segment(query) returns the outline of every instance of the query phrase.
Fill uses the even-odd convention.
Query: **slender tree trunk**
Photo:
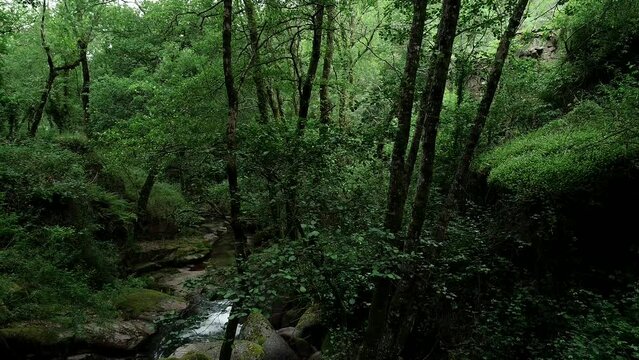
[[[325,6],[322,4],[318,4],[316,12],[313,18],[314,25],[313,32],[313,37],[311,55],[307,72],[302,88],[301,92],[298,119],[298,136],[303,134],[308,116],[313,85],[316,75],[321,55],[322,36],[324,15]]]
[[[142,225],[145,218],[149,199],[158,173],[158,168],[154,165],[149,171],[145,180],[142,186],[138,195],[136,210],[136,215],[137,219],[134,228],[134,240],[138,240],[140,237],[143,230]]]
[[[53,84],[57,76],[56,70],[50,68],[49,73],[46,81],[45,86],[41,94],[40,100],[35,110],[29,131],[29,135],[32,137],[35,137],[42,119],[46,105],[48,101],[50,93],[52,89]]]
[[[261,69],[261,64],[259,47],[259,36],[257,26],[255,6],[252,0],[244,0],[244,7],[247,19],[249,31],[249,36],[253,53],[252,60],[251,62],[253,67],[253,77],[256,89],[257,103],[260,116],[260,122],[264,124],[268,122],[268,102],[264,78]]]
[[[292,148],[292,152],[296,153],[300,145],[301,139],[303,137],[310,106],[310,102],[314,79],[315,79],[321,54],[322,33],[323,29],[324,8],[324,4],[318,4],[313,20],[314,23],[311,56],[306,76],[301,88],[298,118],[297,134],[293,140]],[[297,161],[291,165],[291,169],[286,182],[286,198],[285,202],[286,220],[286,231],[289,238],[293,240],[300,238],[299,227],[299,222],[297,200],[297,189],[299,182],[298,178],[299,174],[299,165]]]
[[[386,229],[396,235],[401,229],[404,204],[399,203],[399,195],[403,186],[404,170],[404,156],[409,135],[414,97],[416,76],[419,66],[426,13],[426,1],[413,0],[413,18],[409,42],[407,48],[407,57],[402,82],[400,86],[400,96],[397,109],[398,123],[399,127],[395,138],[390,173],[390,180],[388,196],[388,206],[386,211],[385,224]],[[393,287],[389,279],[381,278],[377,281],[368,318],[368,324],[363,343],[358,356],[359,360],[375,359],[379,358],[382,342],[386,329],[389,303]]]
[[[223,40],[223,67],[228,103],[227,144],[227,171],[231,208],[231,226],[234,236],[235,257],[237,272],[242,277],[244,265],[247,256],[245,247],[246,239],[239,219],[241,208],[240,197],[238,185],[237,162],[237,142],[236,133],[239,102],[237,92],[235,88],[232,66],[232,0],[224,0],[223,30],[222,34]],[[227,360],[231,358],[233,344],[239,320],[233,315],[227,324],[223,343],[220,352],[219,360]],[[235,315],[241,304],[235,303],[231,314]]]
[[[78,40],[79,55],[80,63],[82,71],[82,78],[83,80],[81,92],[81,99],[83,111],[83,124],[85,133],[88,134],[89,132],[88,128],[90,119],[89,106],[90,84],[90,72],[88,60],[87,55],[87,43],[83,40]]]
[[[267,93],[269,104],[270,107],[275,121],[279,121],[280,120],[282,116],[281,114],[276,91],[274,91],[272,87],[268,87],[267,89]]]
[[[444,206],[441,210],[438,219],[436,237],[437,241],[444,241],[453,212],[457,205],[457,201],[468,173],[477,146],[496,93],[502,73],[504,65],[508,55],[511,42],[520,24],[529,0],[518,0],[510,19],[508,26],[501,38],[492,66],[484,93],[463,153],[459,161],[455,175],[448,192]]]
[[[54,64],[50,48],[46,43],[45,32],[45,25],[47,2],[43,0],[42,4],[42,8],[40,26],[40,30],[41,46],[45,51],[47,58],[48,70],[48,76],[38,104],[35,109],[31,125],[29,129],[29,134],[31,137],[35,137],[42,119],[47,102],[55,80],[58,74],[63,71],[71,70],[79,65],[80,60],[77,60],[73,63],[66,64],[60,67],[56,67]]]
[[[419,239],[425,218],[427,205],[433,176],[433,168],[435,156],[435,148],[438,128],[450,62],[459,16],[461,0],[444,0],[441,19],[438,31],[437,44],[431,60],[431,66],[430,73],[424,93],[428,100],[426,109],[424,113],[424,135],[421,143],[422,147],[422,158],[420,176],[413,206],[412,217],[408,230],[407,239],[409,249]]]
[[[411,122],[415,92],[415,82],[420,60],[424,26],[426,15],[426,1],[414,0],[414,15],[403,78],[399,92],[400,96],[397,107],[398,129],[395,139],[392,157],[391,172],[385,221],[385,227],[393,233],[397,233],[401,228],[404,211],[404,204],[399,196],[404,182],[405,155],[410,133]]]
[[[335,4],[331,3],[327,8],[326,44],[325,47],[326,48],[324,56],[322,73],[320,87],[320,123],[326,126],[329,126],[332,108],[332,104],[329,95],[329,81],[331,73],[334,50],[334,28],[335,8]]]
[[[422,105],[427,104],[423,109],[424,134],[421,143],[423,152],[419,180],[412,211],[412,216],[405,245],[405,251],[411,251],[419,238],[424,221],[430,186],[432,182],[433,162],[435,154],[435,143],[450,62],[460,12],[461,0],[443,0],[441,16],[434,51],[432,55],[424,92],[422,94]],[[385,358],[398,357],[403,349],[407,336],[412,330],[415,318],[414,309],[420,281],[419,275],[412,275],[412,279],[407,279],[398,287],[388,308],[386,316],[390,319],[387,347],[390,351]]]

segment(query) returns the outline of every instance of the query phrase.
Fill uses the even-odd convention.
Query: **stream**
[[[160,334],[159,338],[153,345],[154,350],[152,350],[151,359],[156,360],[168,357],[179,347],[191,343],[206,342],[223,339],[225,325],[228,321],[231,309],[230,303],[224,301],[201,301],[196,307],[196,313],[190,315],[186,318],[177,320],[173,323],[168,325]]]
[[[149,344],[147,354],[153,360],[159,360],[170,356],[176,349],[185,344],[207,342],[223,339],[225,326],[230,316],[231,306],[229,302],[224,300],[218,300],[212,301],[200,298],[190,305],[190,310],[182,316],[161,324],[159,332]],[[204,276],[207,268],[216,268],[228,266],[233,264],[234,253],[232,232],[227,231],[220,234],[219,239],[215,242],[211,254],[205,261],[177,269],[181,273],[188,274],[183,278],[187,280]],[[189,272],[195,276],[188,276]]]

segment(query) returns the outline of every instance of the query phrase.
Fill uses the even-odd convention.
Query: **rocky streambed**
[[[73,331],[54,323],[40,322],[16,324],[0,329],[0,337],[5,343],[4,349],[0,343],[0,359],[139,360],[181,359],[186,360],[218,359],[224,331],[231,309],[226,301],[211,301],[202,296],[205,278],[211,270],[233,265],[233,237],[222,219],[203,225],[206,234],[173,240],[141,242],[132,257],[130,266],[136,274],[152,279],[153,287],[148,289],[132,289],[120,295],[116,305],[122,314],[119,318],[106,321],[88,319],[81,328]],[[324,335],[317,309],[312,307],[304,311],[299,309],[280,312],[269,320],[259,314],[251,314],[240,327],[232,358],[236,360],[295,360],[318,359],[321,340]]]

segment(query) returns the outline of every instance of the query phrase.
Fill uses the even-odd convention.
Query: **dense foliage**
[[[234,304],[232,320],[256,311],[268,314],[279,306],[320,309],[326,333],[320,349],[324,358],[366,360],[371,343],[380,348],[377,358],[538,359],[639,359],[639,246],[633,236],[634,207],[639,198],[639,2],[632,0],[474,0],[431,2],[419,19],[419,0],[297,1],[250,0],[217,2],[176,0],[140,1],[12,1],[0,4],[0,352],[6,331],[22,324],[54,323],[82,334],[87,323],[132,317],[124,299],[133,296],[152,301],[163,294],[132,291],[156,286],[133,261],[141,245],[197,236],[211,219],[225,220],[235,237],[235,258],[208,270],[201,292],[210,298],[225,298]],[[384,308],[382,332],[375,333],[375,308]],[[232,25],[223,29],[224,14],[232,4]],[[520,25],[516,9],[527,9]]]

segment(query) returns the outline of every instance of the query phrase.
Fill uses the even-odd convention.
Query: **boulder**
[[[273,328],[269,322],[262,314],[256,313],[252,313],[247,318],[243,325],[239,335],[240,339],[251,341],[256,343],[262,345],[265,355],[263,360],[296,360],[299,358],[287,343]]]
[[[74,335],[72,331],[58,324],[44,321],[30,321],[10,324],[5,327],[0,329],[0,338],[7,344],[14,344],[35,346],[44,345],[55,345],[64,343],[72,340]]]
[[[180,312],[187,308],[188,304],[184,299],[157,291],[148,289],[129,289],[117,297],[114,302],[117,308],[123,312],[128,319],[140,319],[152,322],[158,321],[166,317]]]
[[[173,353],[169,359],[190,360],[218,360],[223,341],[219,339],[218,341],[187,344],[179,348]],[[264,351],[261,346],[253,342],[242,340],[236,340],[233,345],[233,350],[231,360],[264,360]]]
[[[136,348],[156,332],[156,329],[153,323],[142,320],[118,320],[107,323],[101,324],[90,324],[85,327],[87,341],[89,345],[116,350],[125,350],[129,351]]]
[[[306,310],[299,320],[295,328],[295,336],[307,341],[316,348],[320,349],[323,342],[328,332],[328,328],[323,324],[322,320],[321,311],[318,305],[314,304]]]
[[[204,260],[210,255],[212,248],[212,238],[204,238],[200,236],[195,236],[191,237],[168,240],[144,241],[137,243],[136,247],[128,257],[127,261],[136,272],[143,272],[170,266],[178,266]]]
[[[294,327],[288,327],[277,330],[278,335],[280,335],[288,344],[292,349],[300,358],[305,359],[309,358],[313,354],[317,352],[317,349],[305,340],[296,336]]]
[[[321,351],[320,353],[319,351],[315,353],[308,358],[308,360],[321,360]]]

